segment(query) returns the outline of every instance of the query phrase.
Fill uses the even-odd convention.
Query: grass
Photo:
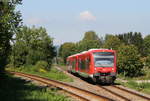
[[[52,67],[50,71],[46,71],[42,69],[37,70],[36,67],[32,66],[25,66],[27,67],[13,68],[7,68],[7,70],[12,71],[21,72],[33,74],[45,77],[55,80],[57,80],[65,82],[73,82],[73,79],[68,76],[62,72],[57,70],[56,68]]]
[[[136,77],[124,77],[124,75],[122,74],[118,74],[118,78],[120,78],[126,80],[150,80],[150,68],[145,68],[141,71],[143,71],[143,75]]]
[[[68,69],[66,65],[62,64],[60,65],[54,65],[60,67],[64,70],[67,70]]]
[[[140,92],[147,93],[145,94],[150,94],[150,83],[147,82],[147,83],[142,82],[144,83],[137,83],[136,80],[150,80],[150,68],[145,68],[143,69],[144,75],[142,75],[138,77],[124,77],[123,74],[118,74],[117,78],[120,78],[124,80],[127,80],[127,82],[122,82],[118,80],[116,80],[116,83],[118,83],[129,88],[134,89]]]
[[[129,80],[128,82],[122,82],[118,80],[115,81],[117,82],[115,83],[120,84],[126,87],[137,90],[138,91],[146,94],[150,94],[150,83],[138,83],[133,80]]]
[[[57,89],[51,89],[44,87],[40,87],[35,85],[30,82],[28,82],[19,78],[15,77],[11,76],[13,75],[7,74],[3,74],[5,75],[0,74],[0,79],[1,77],[0,84],[0,97],[1,101],[69,101],[69,98],[63,95],[61,95],[59,94]]]

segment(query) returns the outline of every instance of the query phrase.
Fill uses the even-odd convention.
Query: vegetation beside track
[[[47,71],[41,68],[38,69],[38,67],[32,66],[27,66],[27,67],[13,68],[7,68],[8,71],[22,72],[25,73],[33,74],[41,76],[46,77],[50,79],[57,80],[65,82],[71,82],[74,80],[62,72],[57,70],[56,68],[52,67],[50,71]]]
[[[124,86],[135,90],[146,94],[150,94],[150,83],[146,82],[138,83],[134,80],[128,80],[127,82],[123,82],[119,80],[116,80],[116,83],[119,84],[123,85]]]
[[[133,77],[125,76],[122,74],[118,74],[118,78],[120,78],[124,80],[150,80],[150,68],[145,68],[142,70],[144,73],[145,74],[137,77]]]
[[[144,82],[142,83],[143,80],[150,80],[150,69],[148,68],[144,68],[144,70],[143,70],[145,75],[137,77],[126,77],[122,74],[119,74],[118,77],[119,78],[128,82],[123,82],[119,80],[116,81],[116,83],[118,83],[129,88],[134,89],[141,92],[148,94],[150,94],[150,83],[148,82]],[[135,82],[138,81],[139,81],[142,80],[141,83]]]
[[[8,74],[3,74],[5,75],[0,75],[1,78],[0,83],[0,95],[1,101],[69,101],[69,98],[64,95],[60,95],[58,91],[58,89],[52,89],[45,87],[36,86],[36,85],[28,81],[26,81],[17,77],[13,77],[12,75]]]

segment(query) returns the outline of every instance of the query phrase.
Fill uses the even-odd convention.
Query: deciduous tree
[[[104,48],[111,49],[118,50],[119,47],[123,44],[118,37],[117,37],[113,35],[106,35],[104,44],[103,45]]]
[[[52,60],[55,55],[53,43],[53,39],[49,36],[48,35],[45,28],[39,27],[41,28],[37,28],[33,27],[31,28],[24,26],[20,31],[20,32],[16,37],[16,42],[13,46],[13,51],[11,59],[12,59],[12,62],[15,66],[19,67],[23,65],[34,65],[39,61],[45,61],[49,64],[49,68],[50,67]]]
[[[119,47],[118,50],[117,66],[119,70],[119,73],[124,73],[125,76],[131,76],[129,77],[138,76],[141,74],[141,70],[143,67],[143,65],[140,61],[140,56],[138,50],[138,48],[136,46],[132,45],[123,45]]]
[[[67,57],[76,53],[76,44],[75,43],[67,42],[63,44],[62,44],[59,50],[59,56],[61,56],[63,58],[64,62],[65,63],[66,63],[66,59]]]
[[[22,0],[1,0],[0,3],[0,71],[3,71],[6,64],[7,64],[7,60],[10,52],[11,51],[11,47],[10,42],[11,41],[13,36],[15,35],[21,24],[21,16],[20,12],[16,11],[15,9],[18,4],[22,4],[21,3]]]

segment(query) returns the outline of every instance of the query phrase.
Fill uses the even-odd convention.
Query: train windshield
[[[114,53],[110,52],[95,52],[94,54],[93,52],[94,59],[95,67],[113,67],[114,65]]]

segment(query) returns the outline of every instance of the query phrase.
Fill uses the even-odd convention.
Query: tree
[[[142,36],[140,32],[133,32],[135,33],[131,32],[126,33],[117,35],[118,38],[127,45],[135,45],[138,49],[138,50],[142,55],[143,53],[143,40]]]
[[[132,45],[123,45],[118,48],[118,52],[116,53],[118,53],[117,64],[119,73],[124,73],[125,76],[131,76],[129,77],[138,76],[141,74],[141,70],[143,67],[143,65],[140,61],[140,56],[138,52],[138,48],[136,46]]]
[[[104,48],[112,49],[117,50],[119,49],[117,48],[121,47],[119,46],[123,44],[118,37],[117,37],[113,35],[106,35],[104,44],[103,45]]]
[[[84,37],[81,41],[77,42],[77,48],[78,52],[86,51],[92,48],[100,48],[101,44],[102,46],[102,41],[100,39],[96,34],[94,31],[89,31],[85,33],[84,36]]]
[[[25,26],[20,30],[20,32],[16,37],[16,42],[13,46],[13,51],[11,59],[12,59],[12,63],[16,66],[14,67],[19,67],[23,65],[34,65],[39,61],[45,61],[49,64],[49,68],[50,68],[53,57],[56,55],[54,51],[53,40],[51,37],[49,37],[47,33],[45,28],[39,27],[41,28],[34,28],[36,27],[29,28]]]
[[[95,48],[100,48],[101,45],[98,40],[83,40],[77,43],[77,48],[78,52],[87,51],[90,49]]]
[[[7,61],[9,54],[11,50],[10,40],[11,41],[13,36],[15,35],[17,31],[20,27],[21,23],[21,17],[20,19],[21,15],[20,12],[15,11],[16,5],[21,4],[21,2],[22,0],[5,0],[0,1],[0,72],[5,70],[4,69],[4,68],[7,63]]]
[[[144,47],[143,52],[145,56],[148,56],[150,52],[150,35],[149,35],[144,38],[144,42],[143,47]]]
[[[76,44],[75,43],[67,42],[63,44],[60,46],[59,53],[59,57],[60,55],[63,59],[64,61],[64,63],[66,63],[66,59],[67,57],[76,53]]]
[[[84,38],[81,40],[98,40],[101,44],[101,41],[99,37],[98,37],[94,31],[89,31],[84,34]]]
[[[61,45],[59,52],[59,56],[61,56],[63,58],[64,62],[65,64],[66,62],[66,58],[71,55],[82,52],[82,51],[86,51],[92,48],[100,48],[100,47],[102,43],[100,39],[96,34],[94,31],[89,31],[85,33],[84,38],[80,41],[76,43],[67,42]]]

